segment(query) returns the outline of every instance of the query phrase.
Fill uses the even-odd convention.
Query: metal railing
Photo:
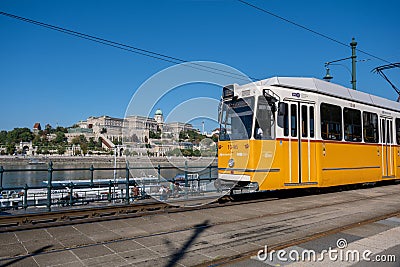
[[[53,206],[67,206],[88,204],[93,202],[122,203],[129,204],[134,200],[130,191],[132,187],[139,184],[130,175],[130,170],[156,170],[157,177],[151,178],[159,185],[166,182],[171,183],[178,182],[173,178],[167,179],[162,177],[161,172],[168,169],[179,169],[183,170],[184,179],[179,181],[184,183],[183,187],[188,188],[195,183],[198,190],[202,182],[207,181],[211,182],[217,179],[217,165],[201,166],[189,166],[185,160],[185,166],[162,166],[159,164],[155,167],[130,167],[128,163],[123,167],[95,167],[92,165],[87,168],[53,168],[53,162],[50,161],[47,168],[31,169],[6,169],[0,165],[0,197],[1,209],[21,208],[26,209],[29,207],[46,207],[47,211],[51,211]],[[13,172],[47,172],[47,180],[45,185],[41,186],[31,186],[26,183],[20,186],[3,186],[4,174]],[[90,171],[89,181],[75,183],[66,181],[53,181],[53,173],[64,171]],[[125,170],[125,177],[117,179],[116,178],[110,179],[95,180],[95,172],[102,171],[117,171]],[[146,182],[142,186],[139,182],[140,195],[142,199],[146,197]],[[199,175],[194,177],[195,172]],[[202,168],[201,172],[197,171]]]

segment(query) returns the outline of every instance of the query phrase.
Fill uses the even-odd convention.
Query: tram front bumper
[[[239,174],[219,174],[218,177],[221,180],[225,181],[240,182],[250,182],[250,177],[249,175]]]

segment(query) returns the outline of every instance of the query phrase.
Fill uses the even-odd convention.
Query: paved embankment
[[[53,265],[68,266],[170,266],[176,265],[187,266],[211,263],[246,255],[254,255],[266,245],[272,248],[279,248],[293,244],[298,244],[310,237],[331,232],[340,231],[345,227],[358,225],[357,223],[400,212],[400,185],[392,185],[372,188],[280,199],[266,199],[265,201],[193,211],[161,214],[126,219],[22,231],[0,234],[2,242],[0,246],[0,264],[6,264],[26,266],[49,266]]]

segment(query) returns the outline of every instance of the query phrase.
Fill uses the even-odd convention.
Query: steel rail
[[[296,245],[331,234],[362,225],[399,215],[400,211],[390,213],[348,224],[325,231],[318,232],[305,237],[279,243],[269,247],[269,249],[278,250],[289,246]],[[225,225],[233,223],[242,222],[257,218],[261,218],[285,214],[296,213],[300,211],[304,211],[348,203],[362,201],[366,199],[371,199],[380,198],[383,196],[397,195],[397,192],[380,195],[361,197],[348,201],[339,201],[327,204],[322,204],[295,210],[269,213],[259,216],[251,216],[240,220],[212,223],[207,226]],[[177,232],[191,230],[202,226],[194,225],[196,226],[184,227],[179,227],[166,231],[164,231],[120,239],[101,242],[79,246],[81,248],[92,246],[104,245],[115,242],[124,241],[153,236],[157,236]],[[235,255],[220,258],[206,262],[205,262],[196,266],[216,266],[225,264],[229,262],[243,260],[250,256],[254,256],[259,249]],[[207,208],[214,208],[221,207],[221,205],[227,206],[240,205],[247,203],[262,202],[274,200],[277,199],[267,199],[257,199],[253,201],[243,200],[235,201],[231,199],[226,199],[227,202],[217,203],[210,204]],[[204,205],[203,207],[181,208],[165,210],[155,210],[152,212],[147,213],[174,212],[188,211],[205,208]],[[39,254],[44,254],[74,249],[76,247],[65,247],[65,248],[53,250],[45,250]],[[110,218],[99,216],[95,218],[98,221],[109,220]],[[127,214],[123,214],[119,219],[132,217],[132,215]],[[234,241],[226,242],[223,245],[228,245],[232,242],[237,242],[241,240],[235,239]],[[304,196],[309,194],[301,194],[303,191],[294,197]],[[17,256],[8,258],[6,259],[18,258],[22,256]],[[243,236],[242,239],[248,238],[250,236]],[[142,217],[145,213],[141,214],[142,215],[136,214]],[[23,256],[24,257],[30,256],[31,254]],[[11,229],[11,231],[16,230],[18,229]],[[57,226],[52,224],[49,226]]]

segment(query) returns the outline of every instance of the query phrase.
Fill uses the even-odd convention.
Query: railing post
[[[159,163],[157,167],[158,178],[158,182],[160,182],[161,174],[161,167]]]
[[[108,201],[111,202],[111,198],[112,190],[111,188],[113,183],[111,182],[113,181],[109,180],[109,190],[108,197]]]
[[[74,186],[73,182],[70,182],[70,192],[69,205],[72,206],[74,201],[73,198],[73,190]]]
[[[198,185],[197,189],[199,193],[200,191],[200,189],[201,181],[199,173],[197,176]]]
[[[184,172],[185,178],[185,187],[188,187],[188,164],[186,160],[185,161],[185,174]]]
[[[125,195],[126,199],[126,203],[129,204],[130,200],[129,184],[129,175],[130,177],[129,168],[129,162],[126,162],[126,197]]]
[[[210,164],[208,168],[209,168],[209,182],[211,182],[212,178],[212,167]]]
[[[94,168],[93,163],[90,167],[91,176],[90,181],[90,187],[92,188],[94,185],[93,178],[94,180]]]
[[[52,184],[53,172],[53,165],[52,161],[49,162],[48,173],[48,178],[47,183],[48,181],[47,190],[47,209],[50,213],[51,209],[52,200],[51,197]]]
[[[25,184],[24,189],[24,195],[23,200],[24,198],[23,203],[23,208],[26,210],[28,206],[27,199],[28,190],[28,186],[29,185]]]
[[[4,190],[3,189],[3,176],[4,170],[3,166],[0,166],[0,191]]]

